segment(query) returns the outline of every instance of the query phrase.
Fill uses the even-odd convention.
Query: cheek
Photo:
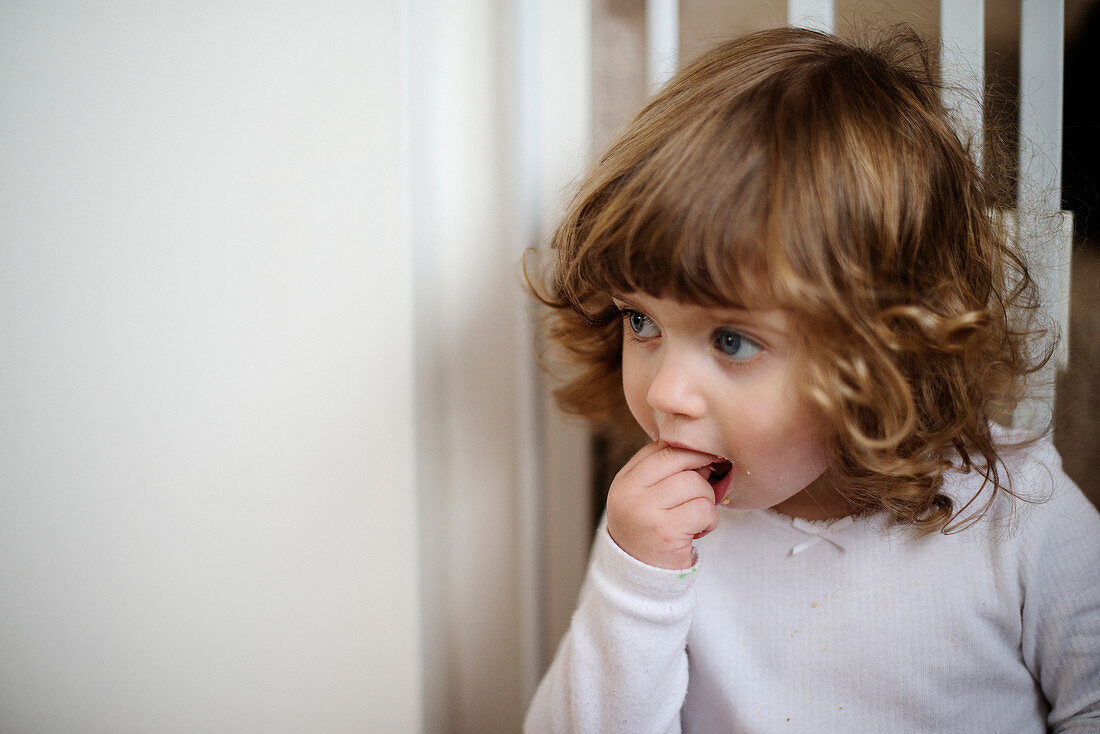
[[[799,447],[797,459],[803,471],[816,477],[825,471],[828,465],[827,451],[824,440],[815,431],[813,434],[803,437]]]
[[[624,350],[622,365],[622,385],[628,408],[637,422],[651,438],[655,438],[655,423],[647,399],[649,381],[637,361],[629,357],[629,350]]]
[[[823,431],[823,425],[819,416],[813,411],[806,410],[800,413],[798,419],[790,428],[786,435],[789,436],[790,460],[800,467],[802,471],[816,476],[825,470],[828,465],[828,450]]]
[[[730,422],[738,426],[740,435],[756,456],[766,461],[790,468],[798,467],[801,472],[820,472],[826,469],[828,452],[820,418],[814,411],[782,401],[774,401],[755,404],[747,411],[736,416]]]

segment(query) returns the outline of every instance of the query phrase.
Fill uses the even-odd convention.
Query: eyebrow
[[[682,301],[683,304],[715,312],[721,316],[728,316],[739,321],[746,315],[780,309],[766,308],[760,308],[754,309],[740,303],[714,303],[699,301]],[[612,300],[640,310],[646,310],[628,296],[612,291],[607,293]],[[659,299],[663,297],[642,293],[647,297]]]
[[[620,294],[613,292],[608,294],[612,302],[628,303],[630,300]]]

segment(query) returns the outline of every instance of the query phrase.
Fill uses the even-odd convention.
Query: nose
[[[694,364],[688,355],[684,355],[672,350],[665,350],[657,363],[646,396],[648,404],[656,411],[667,415],[694,418],[701,417],[705,411],[705,397],[702,388],[703,384],[700,365]]]

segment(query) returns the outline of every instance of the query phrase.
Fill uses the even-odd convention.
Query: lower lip
[[[733,472],[732,468],[717,484],[713,485],[713,489],[715,497],[715,505],[728,504],[729,499],[727,496],[730,488]]]

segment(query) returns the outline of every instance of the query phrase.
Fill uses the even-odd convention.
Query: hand
[[[610,487],[607,502],[608,531],[618,546],[639,561],[659,568],[686,569],[693,565],[692,541],[710,532],[717,526],[718,518],[713,489],[703,476],[709,473],[708,467],[717,457],[656,441],[642,448],[617,474]]]

